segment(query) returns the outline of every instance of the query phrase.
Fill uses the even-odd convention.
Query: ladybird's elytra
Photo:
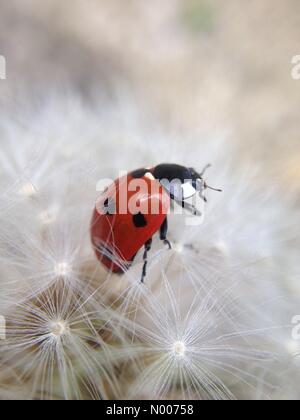
[[[160,231],[160,239],[171,248],[170,243],[167,238],[168,228],[167,216],[170,208],[170,203],[172,199],[185,208],[185,199],[198,193],[204,200],[203,191],[209,187],[202,178],[209,165],[200,173],[191,168],[175,164],[162,164],[155,167],[138,169],[116,180],[113,185],[104,192],[94,212],[91,228],[92,242],[99,261],[109,270],[115,273],[121,273],[128,269],[141,248],[145,247],[144,258],[144,264],[142,276],[142,283],[146,275],[147,255],[151,248],[152,238],[156,233]],[[134,197],[149,210],[144,212],[140,211],[132,213],[129,208],[130,200]],[[141,179],[147,187],[147,194],[129,188],[130,183]],[[125,212],[121,210],[122,205],[120,197],[125,195],[127,201]],[[177,187],[171,184],[174,179],[178,181]],[[189,208],[196,214],[196,208]],[[157,209],[153,213],[151,209]],[[103,209],[100,214],[99,208]]]

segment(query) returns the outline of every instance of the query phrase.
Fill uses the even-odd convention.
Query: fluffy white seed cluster
[[[51,399],[105,399],[128,398],[151,399],[232,399],[299,398],[299,358],[291,319],[300,312],[299,259],[299,216],[293,194],[275,183],[272,171],[251,162],[241,161],[234,145],[220,135],[205,132],[172,134],[146,119],[135,105],[126,102],[113,107],[103,103],[97,108],[90,109],[72,98],[68,101],[55,96],[52,101],[16,120],[7,115],[0,124],[0,314],[5,323],[5,334],[0,341],[0,398]],[[97,196],[96,185],[100,179],[117,177],[119,171],[165,162],[176,162],[201,169],[206,163],[214,163],[209,182],[223,189],[223,194],[208,193],[209,200],[202,223],[198,226],[187,226],[184,217],[170,216],[170,238],[173,250],[169,251],[156,239],[150,255],[148,275],[145,284],[140,284],[142,253],[128,272],[121,277],[107,273],[96,259],[90,241],[90,221]]]

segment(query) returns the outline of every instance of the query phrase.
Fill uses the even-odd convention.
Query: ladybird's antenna
[[[204,174],[205,176],[206,171],[212,167],[212,164],[207,164],[199,175],[201,180],[202,177],[203,179]]]
[[[217,192],[223,192],[223,190],[222,189],[218,189],[210,186],[206,184],[205,185],[205,189],[209,189]]]

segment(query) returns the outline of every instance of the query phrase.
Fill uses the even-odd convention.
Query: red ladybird
[[[162,164],[150,169],[143,168],[130,173],[116,180],[102,195],[99,199],[93,216],[91,230],[92,242],[98,258],[107,269],[115,273],[122,273],[129,268],[140,249],[145,246],[144,265],[142,276],[142,283],[146,275],[148,251],[150,251],[154,234],[159,231],[161,240],[171,249],[171,245],[167,238],[168,228],[168,221],[167,217],[172,199],[195,214],[199,214],[197,209],[184,201],[198,193],[206,201],[203,191],[209,187],[202,178],[209,165],[199,174],[194,169],[174,164]]]

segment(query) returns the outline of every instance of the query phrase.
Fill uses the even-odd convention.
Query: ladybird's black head
[[[211,165],[206,166],[200,174],[193,168],[189,168],[175,164],[162,164],[155,167],[152,172],[153,176],[160,181],[163,186],[169,193],[172,199],[177,202],[184,203],[188,199],[198,194],[205,201],[207,201],[203,194],[205,189],[212,189],[216,191],[222,191],[208,186],[203,178],[206,171]]]

